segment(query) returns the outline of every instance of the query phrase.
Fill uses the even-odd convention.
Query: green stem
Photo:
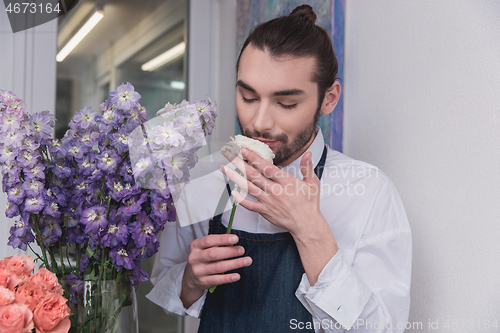
[[[76,271],[78,272],[77,276],[80,276],[80,262],[81,252],[81,248],[80,244],[78,244],[76,250]]]
[[[46,252],[45,245],[44,245],[40,229],[38,224],[39,220],[38,216],[34,215],[30,215],[33,217],[35,229],[37,234],[38,245],[39,245],[42,251],[43,261],[44,264],[46,268],[50,270],[50,266],[49,266]]]
[[[61,266],[62,278],[64,278],[66,274],[65,273],[64,262],[63,257],[63,253],[62,246],[60,246],[60,260]]]
[[[49,270],[57,275],[60,275],[57,273],[59,273],[57,265],[57,261],[56,260],[53,252],[48,250],[49,254],[52,264],[52,269]]]
[[[231,232],[233,222],[237,204],[236,200],[233,204],[233,205],[227,229],[226,234],[230,234]],[[210,286],[209,290],[212,294],[213,293],[217,286],[215,285],[211,287]],[[238,186],[238,193],[240,192],[240,188]]]
[[[27,244],[30,249],[33,253],[34,254],[35,254],[37,258],[41,261],[43,261],[43,257],[42,259],[39,254],[33,250],[33,249],[29,243]]]

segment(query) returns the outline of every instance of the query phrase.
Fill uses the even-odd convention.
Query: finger
[[[221,171],[245,192],[257,198],[265,194],[264,190],[247,179],[242,176],[237,172],[226,165],[221,165]]]
[[[196,249],[201,250],[209,248],[216,246],[227,246],[235,244],[238,242],[238,236],[231,234],[212,234],[202,237],[198,238],[192,241],[190,246],[191,248],[191,252]]]
[[[318,178],[317,177],[314,172],[314,167],[312,161],[312,153],[310,152],[306,152],[308,153],[304,154],[301,160],[300,165],[300,169],[303,176],[303,180],[308,183],[311,184],[316,184]]]
[[[192,266],[193,273],[199,277],[200,281],[206,276],[224,273],[229,271],[234,270],[251,265],[252,259],[248,256],[246,257],[239,258],[228,260],[223,260],[203,265]]]
[[[245,198],[239,193],[235,190],[234,189],[231,193],[236,202],[248,210],[259,213],[263,213],[264,212],[263,207],[264,209],[263,204],[259,201],[255,202],[246,198]]]
[[[224,155],[236,168],[240,170],[247,179],[263,189],[265,188],[265,181],[268,180],[262,173],[253,166],[249,164],[242,159],[237,155],[228,150],[225,150]]]
[[[230,274],[226,274],[222,275],[220,274],[207,276],[200,279],[200,283],[202,288],[207,289],[215,285],[219,285],[226,284],[238,281],[240,278],[240,274],[236,273],[232,273]]]
[[[276,181],[281,178],[283,174],[281,170],[273,164],[267,161],[254,152],[246,148],[242,148],[241,151],[242,155],[246,160],[252,164],[252,166],[258,170],[268,178],[270,178]]]
[[[226,246],[220,247],[212,247],[199,252],[193,259],[202,262],[214,262],[226,259],[237,257],[243,255],[245,251],[242,246]]]

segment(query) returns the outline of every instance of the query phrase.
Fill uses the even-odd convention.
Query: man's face
[[[316,83],[311,81],[315,65],[315,59],[311,57],[296,57],[286,56],[272,59],[267,52],[256,49],[250,44],[245,49],[240,58],[237,82],[236,105],[241,130],[244,135],[261,141],[269,145],[276,156],[274,160],[274,165],[286,166],[305,152],[315,137],[315,115],[318,109],[318,88]]]

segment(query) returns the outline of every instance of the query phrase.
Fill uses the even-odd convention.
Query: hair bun
[[[312,7],[309,5],[303,5],[296,7],[290,14],[290,16],[297,16],[313,24],[315,24],[315,23],[317,16],[314,12]]]

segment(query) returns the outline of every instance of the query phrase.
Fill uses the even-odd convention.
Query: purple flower
[[[11,188],[8,192],[8,199],[9,203],[17,205],[20,205],[23,201],[25,197],[25,193],[24,188],[23,190],[20,184],[18,186],[14,187]]]
[[[125,182],[132,184],[135,182],[134,180],[132,167],[131,166],[129,162],[128,161],[124,163],[123,163],[121,167],[120,168],[119,175],[123,178]]]
[[[118,133],[111,134],[111,136],[110,136],[112,140],[110,144],[116,148],[118,152],[123,153],[128,151],[128,143],[129,143],[127,134],[122,132],[118,132]]]
[[[150,218],[148,217],[146,212],[143,211],[138,214],[136,222],[131,223],[128,227],[133,239],[136,246],[140,248],[146,246],[147,244],[154,243],[158,240],[155,233],[155,228]]]
[[[51,136],[53,127],[55,126],[55,119],[54,115],[50,114],[49,111],[44,111],[33,114],[31,118],[35,137],[36,140],[47,139]]]
[[[77,111],[74,116],[71,122],[70,123],[70,128],[75,129],[79,128],[85,130],[94,126],[95,126],[95,117],[96,113],[94,112],[93,111],[91,107],[84,107],[84,108]]]
[[[128,233],[128,228],[126,224],[122,222],[118,224],[110,224],[107,230],[103,231],[103,234],[101,240],[102,245],[106,247],[115,247],[119,245],[119,244],[126,245],[128,241],[129,231]]]
[[[67,152],[64,146],[62,145],[60,140],[55,138],[50,140],[49,139],[48,145],[49,151],[51,154],[53,156],[58,158],[63,157],[65,156]]]
[[[176,127],[173,122],[166,121],[163,125],[159,125],[152,128],[153,132],[153,143],[160,145],[166,145],[176,147],[184,144],[185,140],[184,136],[181,133],[180,129]]]
[[[29,179],[29,180],[23,183],[22,187],[25,191],[26,196],[33,197],[38,195],[43,191],[44,187],[43,183],[36,179]]]
[[[2,132],[6,132],[15,131],[19,130],[19,129],[21,125],[21,119],[18,115],[11,113],[13,114],[6,114],[4,115],[1,123],[0,124],[0,128]]]
[[[60,165],[56,165],[53,169],[55,175],[59,178],[65,178],[69,176],[72,172],[72,170],[68,167],[67,167]]]
[[[118,215],[122,214],[123,216],[130,217],[137,214],[141,211],[142,207],[141,208],[142,203],[146,201],[147,197],[147,193],[143,193],[142,195],[135,195],[126,200],[123,201],[124,205],[119,208],[117,213]]]
[[[92,172],[90,176],[88,178],[89,181],[99,181],[104,176],[104,172],[101,170],[97,168],[95,168]]]
[[[129,110],[129,112],[128,117],[127,115],[128,120],[125,127],[125,131],[130,132],[131,132],[136,129],[139,125],[143,124],[148,119],[148,115],[146,110],[144,107],[140,106],[139,107],[135,107]]]
[[[85,233],[90,233],[97,234],[99,230],[107,227],[108,223],[106,219],[106,208],[101,206],[94,206],[88,208],[83,211],[82,216],[80,222],[81,223],[86,226]]]
[[[78,225],[74,227],[68,227],[66,233],[66,235],[67,243],[71,244],[72,243],[79,244],[83,244],[85,240],[86,236],[82,229],[81,229],[80,225]]]
[[[113,200],[117,201],[121,201],[126,195],[127,193],[127,189],[125,188],[125,184],[121,182],[121,180],[115,177],[108,177],[106,181],[106,186],[109,190],[109,194]]]
[[[82,159],[86,150],[80,145],[75,141],[71,141],[71,143],[68,147],[67,154],[68,152],[68,156],[70,156],[74,158],[78,161]]]
[[[122,83],[115,91],[110,92],[109,96],[111,97],[111,102],[116,104],[118,108],[124,110],[128,110],[132,108],[141,98],[139,93],[135,92],[134,87],[128,82],[125,84]]]
[[[43,195],[39,195],[35,197],[28,197],[25,199],[24,206],[24,212],[34,214],[41,212],[44,208],[45,204],[45,199],[44,201]]]
[[[34,152],[27,150],[22,150],[17,158],[23,168],[31,168],[35,166],[39,161],[39,156],[40,156],[38,152]]]
[[[96,168],[95,159],[95,154],[90,153],[92,154],[87,154],[79,164],[78,162],[78,172],[84,175],[85,176],[89,176],[93,173]]]
[[[45,244],[53,244],[57,242],[60,238],[62,234],[62,230],[60,225],[59,224],[57,219],[50,217],[46,217],[43,221],[44,226],[42,230],[42,237]]]
[[[159,221],[167,221],[169,217],[169,211],[174,208],[172,199],[165,199],[159,195],[155,194],[153,199],[152,202],[152,208],[151,213],[152,217],[156,217]]]
[[[74,305],[78,303],[78,299],[77,295],[83,295],[85,288],[85,284],[74,274],[69,274],[65,276],[66,284],[70,286],[70,289],[69,302]]]
[[[7,203],[6,211],[5,213],[6,217],[11,218],[20,215],[20,210],[18,205],[14,204]]]
[[[131,270],[135,267],[134,260],[137,255],[134,251],[128,251],[123,248],[122,246],[114,248],[109,252],[109,257],[111,258],[111,262],[117,267],[122,267],[128,270]]]
[[[100,169],[106,172],[111,173],[115,171],[120,160],[120,157],[112,150],[106,150],[101,154],[97,157],[98,165],[99,169]]]
[[[14,248],[19,248],[25,251],[27,250],[27,244],[33,242],[34,238],[30,230],[30,225],[18,220],[10,229],[10,234],[8,244]]]
[[[45,172],[44,174],[45,167],[43,164],[39,163],[30,168],[26,168],[23,170],[26,178],[28,179],[32,179],[36,178],[40,180],[44,180],[45,178]]]
[[[32,136],[28,136],[23,139],[21,143],[21,148],[32,152],[39,148],[40,146],[39,142],[36,142]]]
[[[25,105],[22,100],[17,98],[16,96],[11,93],[11,94],[10,98],[5,99],[4,102],[5,102],[7,107],[6,110],[8,112],[13,113],[19,116],[23,116],[26,112]]]
[[[100,119],[105,125],[109,125],[113,128],[117,128],[119,124],[123,121],[124,117],[117,109],[110,109],[105,111]]]
[[[3,164],[11,164],[16,159],[18,151],[12,147],[4,147],[1,149],[0,158],[0,162]]]
[[[149,276],[146,272],[141,269],[139,265],[137,265],[133,270],[128,279],[132,286],[136,286],[138,283],[147,281],[149,280]]]
[[[43,211],[43,213],[47,215],[55,218],[59,218],[61,216],[61,212],[59,210],[59,204],[54,201],[50,201],[52,202],[48,202]]]
[[[149,180],[147,188],[152,189],[153,189],[155,193],[156,193],[165,199],[167,199],[171,197],[171,192],[166,180],[165,175],[163,172],[153,172],[152,175],[151,179]]]
[[[91,148],[91,147],[98,144],[99,134],[99,133],[89,130],[82,133],[80,133],[81,138],[80,141],[83,145]]]

